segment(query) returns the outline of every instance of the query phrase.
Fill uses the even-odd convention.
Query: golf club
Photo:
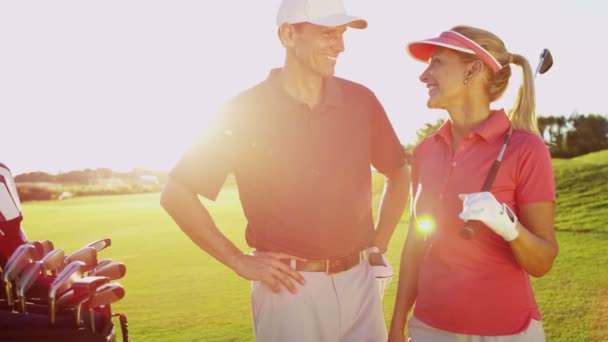
[[[535,72],[534,76],[535,78],[538,73],[543,74],[545,73],[552,67],[553,63],[553,59],[551,54],[549,50],[545,48],[542,52],[540,56],[540,60]]]
[[[90,272],[89,276],[100,276],[107,277],[111,280],[118,280],[124,277],[126,273],[126,265],[121,262],[111,263],[106,265],[102,267],[96,268]]]
[[[26,243],[32,245],[37,249],[37,250],[41,256],[41,258],[50,252],[54,249],[54,244],[49,240],[37,240],[33,241],[30,241]]]
[[[86,246],[91,247],[92,247],[96,249],[97,251],[98,252],[110,246],[111,246],[111,239],[109,238],[104,238],[106,239],[101,239],[91,243]]]
[[[38,255],[35,247],[31,245],[23,245],[24,247],[15,251],[7,263],[7,266],[4,271],[2,279],[5,284],[6,301],[9,308],[12,308],[14,304],[12,282],[17,280],[17,279],[28,265],[35,261]]]
[[[94,269],[90,271],[88,275],[95,275],[90,273],[94,273],[97,270],[111,263],[112,262],[110,258],[104,258],[106,259],[99,260],[97,264],[98,265],[95,265]]]
[[[56,308],[55,306],[57,298],[69,290],[75,281],[81,278],[84,273],[84,270],[87,266],[83,261],[73,261],[64,268],[58,275],[51,285],[48,296],[48,316],[50,326],[54,325],[56,316]]]
[[[35,255],[36,251],[35,247],[31,245],[25,244],[18,246],[8,259],[5,265],[4,269],[5,273],[6,271],[11,265],[11,264],[15,262],[15,260],[22,257],[21,254],[25,252],[23,251],[27,249],[29,250],[33,249],[33,251],[27,253],[34,253],[31,255]]]
[[[65,253],[63,249],[59,248],[55,249],[47,254],[45,256],[42,260],[43,264],[42,271],[43,275],[48,275],[55,276],[62,270],[65,265],[64,263],[65,257]]]
[[[97,249],[89,246],[85,246],[69,255],[65,257],[64,264],[69,264],[74,261],[82,261],[85,265],[83,272],[87,272],[91,270],[96,266],[98,262],[97,257]]]
[[[26,267],[19,280],[17,286],[17,298],[19,299],[21,312],[27,312],[26,295],[35,283],[41,276],[46,275],[46,271],[57,272],[63,267],[64,254],[62,249],[55,249],[46,255],[42,260],[33,262]],[[48,288],[46,288],[47,292]],[[38,286],[41,287],[45,286]]]
[[[103,306],[107,306],[123,298],[125,294],[125,290],[120,284],[116,283],[110,283],[100,286],[96,291],[93,297],[85,304],[89,310],[89,318],[91,331],[94,333],[96,332],[95,324],[94,311],[95,308]]]
[[[77,279],[72,285],[71,289],[58,298],[55,304],[55,309],[57,313],[63,308],[67,306],[76,307],[75,322],[75,327],[81,327],[82,319],[82,304],[87,301],[91,300],[96,294],[97,289],[101,286],[107,283],[110,279],[106,277],[93,277],[89,276],[81,279]]]

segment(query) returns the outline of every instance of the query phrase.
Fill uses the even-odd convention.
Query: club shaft
[[[512,134],[511,129],[507,134],[507,135],[500,151],[496,159],[493,163],[487,176],[483,184],[481,192],[490,191],[496,177],[498,171],[500,167],[503,156]],[[479,220],[469,220],[465,222],[463,229],[459,232],[461,237],[468,240],[472,238],[476,231],[482,224]]]
[[[465,223],[463,228],[461,232],[461,236],[466,239],[471,239],[477,230],[482,224],[479,220],[469,220],[465,222]],[[497,159],[493,163],[489,173],[482,187],[481,191],[489,191],[491,188],[496,176],[501,163],[501,161]]]

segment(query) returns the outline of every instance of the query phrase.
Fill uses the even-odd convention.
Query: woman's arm
[[[516,217],[509,207],[498,202],[492,193],[487,192],[460,195],[464,202],[460,218],[464,220],[479,220],[511,244],[512,250],[519,264],[530,274],[536,277],[542,276],[550,270],[558,252],[558,248],[554,228],[554,202],[538,202],[522,205],[519,214],[520,218]]]
[[[546,274],[551,268],[559,250],[554,228],[554,210],[555,206],[553,202],[539,202],[521,206],[519,212],[519,221],[516,227],[518,234],[517,238],[511,241],[511,248],[519,264],[530,274],[536,277],[540,277]]]
[[[394,309],[390,327],[389,337],[389,341],[404,341],[404,331],[409,311],[411,310],[415,302],[417,295],[418,278],[420,263],[425,250],[426,244],[422,236],[416,230],[415,218],[412,216],[409,225],[408,232],[402,253],[400,263],[400,269],[398,285]]]

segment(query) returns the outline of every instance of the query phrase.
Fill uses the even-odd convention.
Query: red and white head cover
[[[14,181],[10,171],[4,164],[0,163],[0,222],[10,221],[21,216],[21,209],[20,202]]]
[[[14,180],[9,170],[4,164],[0,163],[0,267],[4,267],[4,263],[13,253],[18,246],[23,244],[28,241],[23,230],[20,225],[22,218],[20,202]]]
[[[424,40],[412,42],[407,45],[407,51],[413,58],[428,64],[434,47],[438,46],[471,54],[477,55],[484,64],[495,73],[499,71],[503,66],[485,49],[474,41],[463,35],[454,31],[448,31],[441,33],[439,37]]]

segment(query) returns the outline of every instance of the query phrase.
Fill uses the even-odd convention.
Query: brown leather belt
[[[332,274],[345,271],[359,264],[362,258],[362,252],[356,252],[345,256],[333,259],[313,260],[302,261],[290,259],[282,259],[281,261],[287,265],[292,266],[295,262],[295,270],[305,272],[324,272],[327,274]]]

